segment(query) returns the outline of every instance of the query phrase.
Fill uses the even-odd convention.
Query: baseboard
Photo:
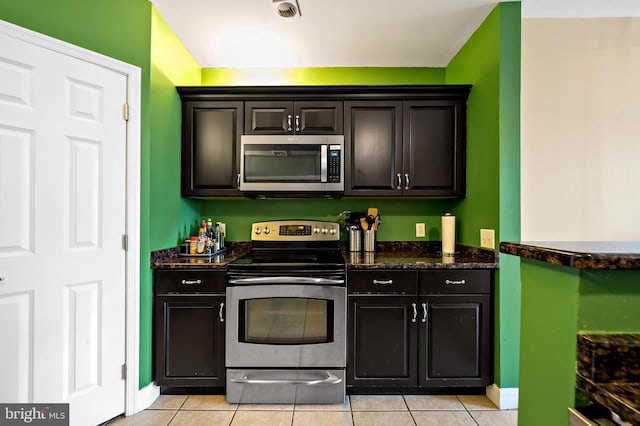
[[[153,404],[160,394],[160,387],[156,386],[153,382],[143,388],[138,390],[134,397],[134,402],[131,406],[127,406],[126,416],[130,416],[147,408]]]
[[[518,405],[519,388],[502,388],[502,389],[495,384],[486,387],[486,395],[500,410],[517,409]]]

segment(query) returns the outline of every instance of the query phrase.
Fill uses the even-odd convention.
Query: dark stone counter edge
[[[374,254],[359,252],[355,260],[346,247],[346,243],[341,242],[341,248],[348,269],[499,269],[499,252],[491,250],[463,245],[456,245],[456,252],[452,263],[446,263],[442,261],[441,242],[400,241],[402,242],[377,242]],[[251,242],[227,242],[226,252],[219,256],[207,257],[185,257],[179,256],[179,247],[151,251],[150,264],[152,269],[191,269],[195,268],[214,269],[224,269],[228,263],[247,253],[251,247]],[[404,263],[404,259],[412,260]]]
[[[585,253],[565,251],[545,247],[509,242],[500,242],[499,252],[528,259],[532,259],[552,264],[572,267],[577,269],[594,270],[629,270],[640,269],[640,256],[629,254],[589,253]]]
[[[640,383],[602,384],[597,384],[579,374],[577,376],[577,387],[606,408],[619,415],[621,419],[635,425],[640,425],[640,408],[637,403],[640,392]],[[635,401],[636,405],[631,405],[631,401]]]

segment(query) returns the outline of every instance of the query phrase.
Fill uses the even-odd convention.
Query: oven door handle
[[[326,285],[343,285],[346,281],[343,279],[334,279],[322,278],[302,277],[279,276],[275,277],[261,277],[245,278],[231,279],[227,282],[230,284],[242,285],[257,284],[303,284]]]
[[[331,385],[340,383],[342,379],[327,371],[326,373],[326,377],[312,380],[277,379],[252,379],[246,375],[240,378],[230,378],[230,382],[245,384],[273,384],[296,385]]]

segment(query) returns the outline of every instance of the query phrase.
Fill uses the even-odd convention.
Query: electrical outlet
[[[425,223],[416,223],[416,237],[425,237]]]
[[[495,233],[494,229],[480,229],[480,246],[484,248],[493,249],[495,249]]]

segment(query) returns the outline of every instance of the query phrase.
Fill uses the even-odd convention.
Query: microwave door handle
[[[229,279],[229,284],[243,285],[252,284],[304,284],[327,285],[342,285],[346,282],[342,279],[315,278],[309,277],[298,277],[280,276],[278,277],[257,277],[251,278]]]
[[[328,164],[327,157],[327,145],[321,145],[321,182],[327,182],[327,162]]]

